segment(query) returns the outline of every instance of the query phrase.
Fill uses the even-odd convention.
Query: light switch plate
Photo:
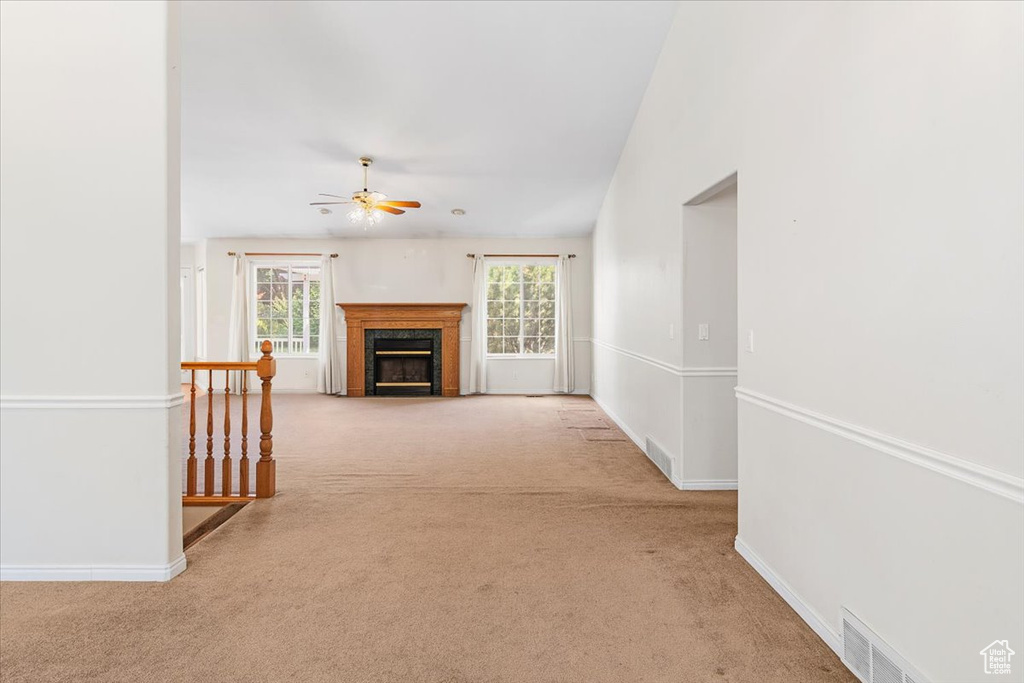
[[[709,326],[706,322],[698,325],[698,340],[704,341],[709,340]]]
[[[754,353],[754,330],[747,330],[746,351],[749,353]]]

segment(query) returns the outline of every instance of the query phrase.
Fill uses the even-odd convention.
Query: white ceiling
[[[676,7],[676,2],[284,2],[190,1],[182,4],[182,231],[184,240],[218,236],[285,237],[361,236],[404,237],[445,235],[514,236],[564,236],[586,234],[591,230]],[[347,195],[363,186],[358,156],[373,156],[369,187],[396,199],[415,199],[424,205],[402,216],[390,216],[367,232],[347,222],[344,205],[327,217],[307,205],[321,192]],[[463,218],[450,215],[455,206],[467,210]]]

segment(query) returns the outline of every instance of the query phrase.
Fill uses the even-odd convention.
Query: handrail
[[[197,361],[193,362],[181,362],[181,370],[235,370],[240,371],[257,370],[258,361],[246,362],[216,362]]]
[[[264,340],[260,347],[263,356],[255,362],[181,362],[181,369],[191,372],[189,408],[189,456],[187,460],[186,492],[183,497],[184,504],[200,504],[214,499],[251,500],[249,492],[248,425],[248,371],[254,371],[261,380],[260,437],[260,457],[256,464],[255,498],[273,497],[276,492],[276,463],[272,456],[273,447],[272,430],[273,422],[271,398],[272,380],[276,373],[276,361],[271,354],[273,347],[269,340]],[[195,456],[196,444],[196,370],[208,371],[206,438],[207,457],[204,461],[204,482],[202,494],[198,493],[198,462]],[[215,481],[213,400],[214,394],[213,371],[225,371],[224,393],[223,454],[221,461],[221,489],[219,493],[215,490]],[[234,493],[232,485],[231,430],[231,372],[241,372],[241,457],[238,463],[238,493]]]

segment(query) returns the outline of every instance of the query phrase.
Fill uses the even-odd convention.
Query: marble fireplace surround
[[[439,330],[441,367],[440,378],[441,395],[447,397],[458,396],[460,392],[459,366],[460,358],[459,346],[460,340],[459,330],[463,310],[466,303],[338,303],[345,313],[347,332],[347,396],[365,396],[373,391],[367,392],[366,347],[367,331],[382,330]],[[377,334],[371,334],[369,338],[376,338]]]
[[[431,365],[431,390],[430,395],[441,395],[442,381],[442,355],[440,351],[442,345],[441,330],[437,329],[366,329],[364,342],[365,370],[365,395],[378,395],[374,388],[376,380],[376,361],[375,352],[378,340],[395,340],[428,339],[432,342]]]

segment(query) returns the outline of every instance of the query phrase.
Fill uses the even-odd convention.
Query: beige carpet
[[[540,681],[803,682],[854,681],[832,653],[734,551],[736,495],[730,492],[678,492],[629,441],[587,439],[582,424],[596,421],[559,413],[595,407],[588,399],[489,397],[454,399],[349,399],[312,396],[278,396],[274,407],[279,496],[250,505],[187,552],[189,570],[167,584],[3,584],[0,588],[0,680],[13,682],[90,681],[384,681],[499,682]]]

